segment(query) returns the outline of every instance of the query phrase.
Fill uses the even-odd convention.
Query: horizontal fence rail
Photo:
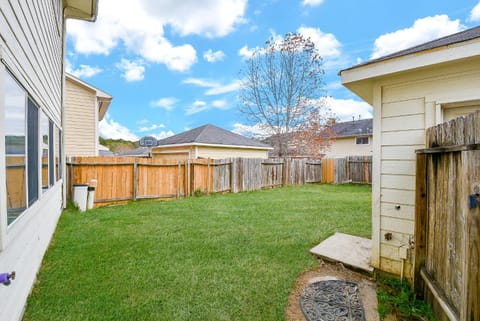
[[[329,159],[319,160],[297,159],[262,159],[236,158],[219,160],[215,159],[199,159],[175,161],[150,158],[122,157],[69,157],[67,161],[67,180],[68,184],[67,197],[72,198],[74,184],[83,184],[96,185],[94,202],[97,206],[117,202],[141,199],[176,198],[201,194],[230,192],[235,193],[291,185],[301,185],[311,183],[338,183],[353,182],[370,183],[370,177],[361,176],[358,180],[349,177],[359,171],[369,173],[362,164],[361,171],[347,164],[355,164],[347,160]],[[367,164],[368,160],[362,159]]]

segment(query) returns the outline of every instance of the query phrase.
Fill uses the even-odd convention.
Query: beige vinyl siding
[[[379,162],[374,170],[376,172],[373,183],[379,187],[373,189],[373,238],[372,262],[378,269],[400,275],[403,263],[398,253],[400,246],[408,246],[414,234],[415,194],[415,150],[425,147],[425,129],[442,121],[449,105],[462,106],[462,102],[471,107],[476,105],[467,103],[480,98],[480,57],[468,61],[415,71],[388,77],[377,81],[374,92],[374,137],[380,138],[374,147],[374,158],[378,156]],[[411,277],[413,261],[410,255],[403,266],[405,276]],[[389,241],[385,239],[385,233],[392,233],[393,239]]]
[[[247,148],[222,147],[204,146],[188,145],[190,146],[181,146],[161,147],[161,146],[153,148],[151,152],[154,157],[166,159],[172,159],[201,158],[221,159],[241,157],[250,158],[257,158],[268,159],[268,150],[253,149]]]
[[[242,157],[245,158],[257,158],[268,159],[268,150],[262,150],[243,148],[218,147],[197,146],[197,153],[197,158],[204,158],[221,159]]]
[[[68,156],[96,156],[96,129],[97,125],[96,114],[96,93],[93,91],[72,81],[67,78],[66,83],[64,141],[65,147],[65,154]]]
[[[7,67],[48,116],[60,127],[61,121],[62,69],[62,52],[62,42],[63,38],[61,33],[63,26],[58,24],[62,24],[62,19],[54,19],[57,12],[54,6],[54,1],[0,1],[0,27],[2,38],[0,38],[1,54]]]
[[[349,156],[371,156],[373,153],[373,136],[371,135],[367,137],[369,137],[369,144],[356,144],[356,137],[339,137],[334,140],[325,153],[325,157],[330,158],[343,158]],[[364,137],[363,135],[358,137]]]

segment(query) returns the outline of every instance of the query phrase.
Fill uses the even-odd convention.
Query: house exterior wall
[[[375,81],[373,88],[374,126],[373,162],[372,219],[372,265],[378,269],[399,275],[403,272],[405,276],[412,277],[413,256],[410,250],[404,265],[399,255],[399,248],[403,246],[408,247],[414,233],[415,189],[415,150],[426,147],[425,132],[427,128],[442,122],[448,108],[462,108],[466,106],[476,106],[480,98],[480,57],[473,58],[387,77]],[[387,241],[385,234],[392,233],[392,239]],[[465,107],[464,112],[471,111]]]
[[[78,82],[73,81],[67,77],[65,91],[65,106],[64,143],[66,156],[97,156],[97,128],[98,124],[97,117],[97,103],[96,92],[79,84]]]
[[[16,271],[17,277],[9,287],[0,285],[0,301],[2,305],[0,312],[0,321],[16,321],[21,319],[25,303],[32,287],[45,252],[50,241],[62,209],[62,179],[52,181],[43,191],[40,183],[38,187],[38,198],[25,209],[18,218],[9,225],[7,215],[6,152],[5,148],[6,122],[14,120],[13,115],[7,115],[6,100],[7,95],[6,86],[7,77],[14,79],[38,109],[39,114],[53,125],[57,134],[55,140],[59,138],[58,131],[62,125],[62,114],[64,23],[62,12],[62,1],[0,1],[0,173],[0,273]],[[37,178],[42,182],[42,170],[38,170]],[[42,140],[39,132],[36,132],[41,149]],[[41,167],[42,154],[38,153],[38,163]]]
[[[242,157],[245,158],[257,158],[268,159],[268,150],[262,150],[242,148],[234,148],[214,147],[198,146],[197,158],[204,158],[221,159]]]
[[[337,137],[331,144],[325,153],[325,158],[343,158],[349,156],[373,156],[373,135],[369,135],[369,144],[356,144],[356,137]]]
[[[268,150],[260,150],[244,148],[223,147],[201,146],[190,145],[188,146],[156,147],[151,150],[152,156],[156,158],[182,160],[200,158],[222,159],[239,157],[252,158],[257,158],[268,159]]]

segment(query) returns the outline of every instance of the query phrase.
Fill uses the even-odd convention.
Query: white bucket
[[[87,206],[88,186],[87,184],[74,184],[73,187],[73,199],[74,203],[78,206],[79,210],[83,212],[85,211]]]

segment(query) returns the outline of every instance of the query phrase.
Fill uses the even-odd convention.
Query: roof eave
[[[194,142],[192,143],[173,144],[165,145],[159,145],[152,148],[153,151],[153,149],[162,148],[179,147],[192,146],[213,147],[236,148],[247,149],[268,150],[273,150],[273,148],[268,146],[264,147],[258,146],[234,145],[212,144],[202,143],[198,143]]]
[[[68,18],[88,21],[93,22],[96,20],[98,13],[98,0],[64,0],[64,10],[65,18]]]
[[[480,55],[480,38],[476,38],[468,41],[440,47],[407,55],[356,66],[340,71],[342,84],[369,104],[373,105],[373,88],[375,80],[382,77],[414,70],[430,66],[464,59]]]

